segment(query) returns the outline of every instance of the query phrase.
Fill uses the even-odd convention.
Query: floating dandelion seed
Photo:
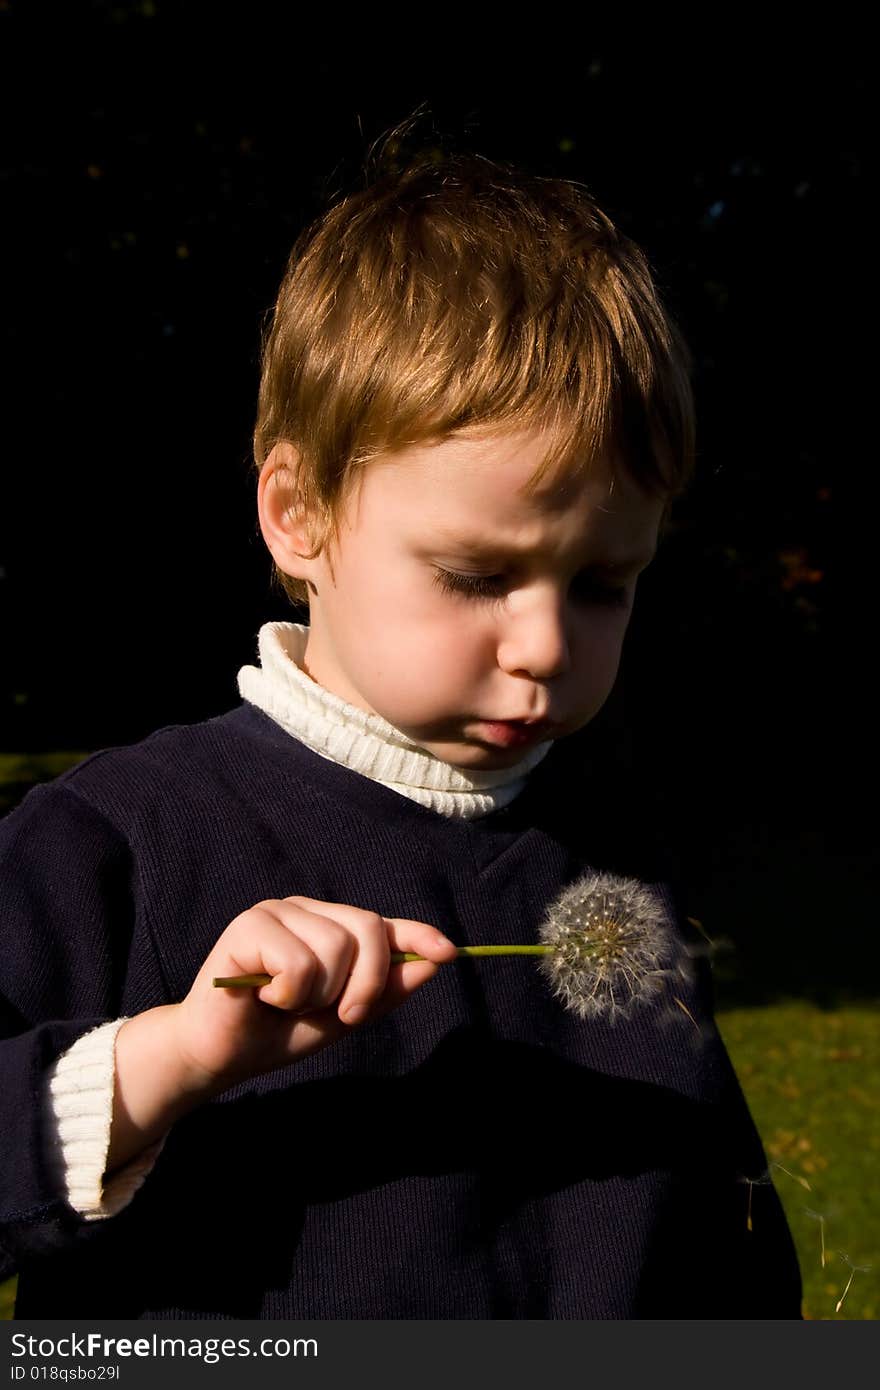
[[[673,1001],[688,1017],[697,1029],[698,1033],[701,1031],[699,1025],[693,1015],[683,1002],[676,996],[673,996]]]
[[[753,1231],[752,1216],[752,1191],[755,1186],[767,1186],[772,1185],[772,1177],[770,1168],[767,1168],[755,1178],[750,1178],[744,1174],[738,1177],[737,1181],[748,1185],[748,1196],[746,1226],[749,1232]]]
[[[689,916],[686,920],[703,936],[711,948],[714,948],[715,943],[705,930],[702,922],[698,919]]]
[[[673,976],[688,980],[691,966],[669,928],[666,913],[659,899],[644,883],[606,873],[589,873],[574,881],[552,902],[539,929],[540,943],[523,945],[458,946],[458,956],[479,957],[526,955],[540,957],[539,968],[562,1003],[584,1019],[606,1014],[612,1023],[658,991]],[[214,978],[217,987],[259,987],[272,981],[268,973]],[[391,963],[425,960],[416,953],[392,952]],[[681,1001],[676,1001],[688,1016],[696,1021]]]
[[[812,1190],[808,1181],[804,1178],[792,1173],[777,1161],[773,1161],[761,1174],[754,1178],[743,1175],[739,1176],[737,1181],[748,1184],[749,1189],[747,1215],[747,1230],[753,1230],[751,1213],[752,1209],[752,1188],[756,1186],[772,1186],[772,1176],[773,1170],[778,1169],[802,1185],[808,1190]]]
[[[820,1250],[821,1266],[824,1270],[826,1259],[825,1260],[824,1215],[809,1208],[804,1208],[805,1213],[810,1217],[818,1221],[820,1226]]]
[[[792,1173],[780,1163],[775,1160],[771,1165],[771,1169],[778,1169],[797,1182],[807,1190],[812,1191],[811,1185],[806,1178]]]
[[[872,1268],[871,1264],[860,1266],[851,1261],[845,1252],[838,1250],[837,1253],[840,1257],[851,1269],[851,1274],[843,1293],[837,1303],[835,1309],[835,1313],[839,1312],[843,1302],[848,1292],[853,1280],[855,1272],[867,1272]]]

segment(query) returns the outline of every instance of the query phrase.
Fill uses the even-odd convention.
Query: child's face
[[[642,494],[626,477],[610,481],[607,472],[548,486],[528,498],[522,490],[546,452],[546,439],[536,434],[509,434],[417,447],[368,467],[344,514],[331,571],[326,552],[309,561],[292,552],[308,549],[306,534],[286,517],[271,482],[274,455],[264,467],[259,487],[261,526],[274,557],[289,574],[310,580],[310,628],[303,666],[315,681],[360,709],[380,715],[434,755],[465,770],[500,769],[519,761],[536,742],[568,734],[587,724],[602,707],[615,681],[637,576],[654,554],[663,504]],[[498,721],[553,720],[553,729],[526,731],[496,726]]]

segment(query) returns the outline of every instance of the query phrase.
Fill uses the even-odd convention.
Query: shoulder
[[[252,777],[264,731],[260,722],[264,717],[250,706],[245,705],[197,723],[166,726],[133,743],[99,749],[50,782],[34,787],[4,819],[8,832],[19,832],[36,820],[44,827],[53,822],[103,832],[109,838],[130,839],[145,821],[154,822],[164,807],[176,807],[178,814],[184,805],[219,799],[222,787]]]

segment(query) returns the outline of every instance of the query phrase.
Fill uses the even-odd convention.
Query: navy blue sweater
[[[0,1238],[8,1270],[19,1269],[18,1317],[458,1319],[800,1318],[801,1286],[792,1240],[773,1185],[755,1186],[747,1229],[748,1182],[766,1171],[766,1158],[712,1017],[711,978],[705,958],[675,992],[692,1017],[662,994],[623,1025],[582,1020],[559,1005],[530,958],[462,959],[444,967],[402,1006],[303,1060],[235,1087],[175,1124],[153,1172],[127,1208],[107,1221],[84,1222],[51,1187],[39,1103],[49,1065],[89,1027],[183,998],[217,938],[233,918],[262,899],[300,894],[435,923],[457,943],[533,942],[547,903],[581,872],[598,868],[656,883],[685,950],[697,944],[625,768],[608,766],[590,730],[557,743],[510,806],[475,820],[449,819],[312,752],[248,703],[204,723],[162,729],[137,745],[97,753],[52,783],[35,789],[0,823],[2,1068]]]

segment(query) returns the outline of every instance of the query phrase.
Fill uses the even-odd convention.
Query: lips
[[[548,736],[554,726],[549,721],[535,720],[508,720],[504,721],[482,721],[484,731],[489,741],[497,746],[508,747],[516,747],[537,742]]]

